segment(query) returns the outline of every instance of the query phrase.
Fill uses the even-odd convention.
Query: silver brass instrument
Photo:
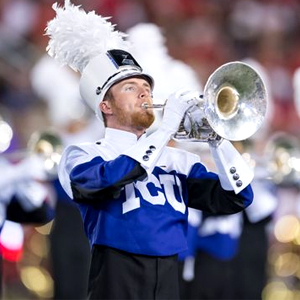
[[[233,141],[239,141],[247,139],[255,133],[262,124],[266,114],[267,106],[267,94],[265,86],[261,77],[251,66],[245,63],[236,61],[224,64],[214,71],[205,85],[203,94],[199,98],[199,103],[187,111],[173,139],[177,141],[182,141],[203,142],[214,141],[222,138]],[[166,104],[154,104],[150,106],[144,103],[143,108],[163,108]]]

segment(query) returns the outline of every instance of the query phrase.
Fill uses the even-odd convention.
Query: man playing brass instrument
[[[219,174],[209,172],[196,155],[179,149],[168,147],[167,144],[176,132],[186,111],[197,103],[197,93],[181,89],[169,96],[159,129],[147,136],[144,131],[154,122],[153,110],[145,108],[143,103],[152,104],[153,79],[145,73],[130,53],[119,48],[109,48],[92,55],[86,63],[88,49],[72,48],[57,47],[59,40],[72,39],[72,37],[61,36],[63,24],[68,24],[67,34],[74,24],[74,38],[78,39],[79,21],[85,19],[84,27],[88,24],[90,15],[66,1],[64,9],[55,7],[58,16],[48,24],[47,33],[50,37],[49,53],[59,59],[65,60],[65,50],[69,59],[73,55],[75,59],[66,63],[81,71],[80,89],[83,98],[105,124],[104,137],[100,141],[70,146],[65,149],[59,167],[59,178],[66,192],[79,206],[92,250],[92,257],[89,281],[89,299],[179,299],[178,283],[177,254],[187,248],[186,235],[188,211],[187,206],[216,214],[231,214],[242,210],[252,202],[253,196],[250,184],[253,174],[234,147],[226,139],[216,146],[211,146]],[[78,53],[84,54],[84,64],[78,63]],[[101,31],[102,19],[97,26],[97,32]],[[92,14],[92,24],[96,20]],[[87,32],[91,31],[93,27],[89,26]],[[92,38],[97,41],[97,33]]]

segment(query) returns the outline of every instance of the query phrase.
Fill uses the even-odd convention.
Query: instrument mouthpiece
[[[145,109],[160,109],[164,108],[165,104],[151,104],[153,105],[146,103],[148,102],[143,102],[145,103],[142,103],[141,107]]]

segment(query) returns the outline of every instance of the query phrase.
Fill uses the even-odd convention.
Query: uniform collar
[[[120,151],[125,150],[136,144],[138,140],[136,135],[130,132],[116,129],[109,128],[105,128],[105,140],[111,144],[117,149]],[[146,134],[144,134],[139,138],[141,139],[145,138]]]

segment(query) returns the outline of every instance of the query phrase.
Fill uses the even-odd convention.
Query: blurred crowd
[[[142,22],[151,22],[161,27],[166,37],[167,46],[171,56],[188,64],[197,72],[200,81],[204,84],[212,72],[223,63],[236,60],[242,60],[249,57],[258,61],[265,69],[269,77],[271,98],[274,106],[274,110],[271,121],[271,131],[280,130],[297,133],[298,116],[296,112],[293,85],[293,75],[300,63],[299,46],[299,17],[300,4],[297,0],[231,1],[227,0],[223,1],[167,0],[162,2],[146,0],[110,0],[94,1],[72,1],[87,10],[94,10],[99,14],[105,16],[112,16],[111,21],[120,30],[124,32],[136,24]],[[30,81],[30,74],[31,70],[40,57],[45,54],[45,50],[48,40],[44,33],[47,22],[54,17],[54,12],[51,7],[54,1],[44,0],[2,0],[0,4],[0,61],[1,65],[0,82],[0,104],[6,117],[10,119],[15,129],[16,147],[24,147],[29,136],[33,130],[51,124],[47,112],[47,103],[33,92]]]
[[[162,30],[169,55],[175,59],[184,62],[194,70],[200,86],[204,87],[208,78],[220,65],[232,61],[251,61],[263,71],[264,79],[268,89],[269,112],[262,129],[253,139],[252,148],[241,148],[242,152],[247,152],[261,169],[267,168],[267,164],[261,164],[261,156],[273,135],[280,132],[286,137],[294,137],[298,146],[300,117],[300,80],[296,76],[300,63],[300,2],[295,0],[115,0],[73,0],[74,5],[81,5],[87,11],[94,10],[98,15],[111,16],[110,20],[121,32],[128,32],[134,26],[140,23],[154,23]],[[49,39],[43,34],[48,22],[55,16],[52,6],[55,1],[63,5],[63,0],[0,0],[0,118],[11,126],[13,133],[10,143],[6,145],[0,128],[0,151],[4,154],[28,151],[28,143],[33,133],[50,127],[55,129],[63,136],[65,143],[89,140],[101,136],[101,132],[91,132],[94,120],[93,112],[73,99],[79,97],[75,91],[79,74],[69,71],[66,77],[70,78],[67,86],[63,84],[58,75],[55,85],[49,85],[47,74],[55,79],[56,71],[45,61],[46,47]],[[262,227],[268,232],[268,255],[263,300],[284,299],[300,299],[300,224],[299,186],[300,180],[297,176],[283,185],[278,184],[282,178],[275,182],[272,191],[277,200],[276,210],[272,211],[272,218]],[[34,297],[38,299],[51,298],[51,277],[52,267],[48,260],[49,256],[47,237],[52,224],[37,229],[25,226],[24,256],[17,266],[13,261],[4,262],[3,284],[7,299],[28,298]],[[30,275],[31,279],[35,276],[39,277],[39,286],[45,289],[35,289],[32,282],[24,275],[30,264],[43,266]],[[300,159],[300,149],[292,149],[293,158]],[[148,60],[155,62],[156,56],[149,55]],[[143,41],[152,45],[151,36]],[[294,172],[300,172],[299,160]],[[171,66],[165,65],[166,74]],[[287,172],[282,168],[282,176]],[[258,179],[262,178],[259,172]]]

